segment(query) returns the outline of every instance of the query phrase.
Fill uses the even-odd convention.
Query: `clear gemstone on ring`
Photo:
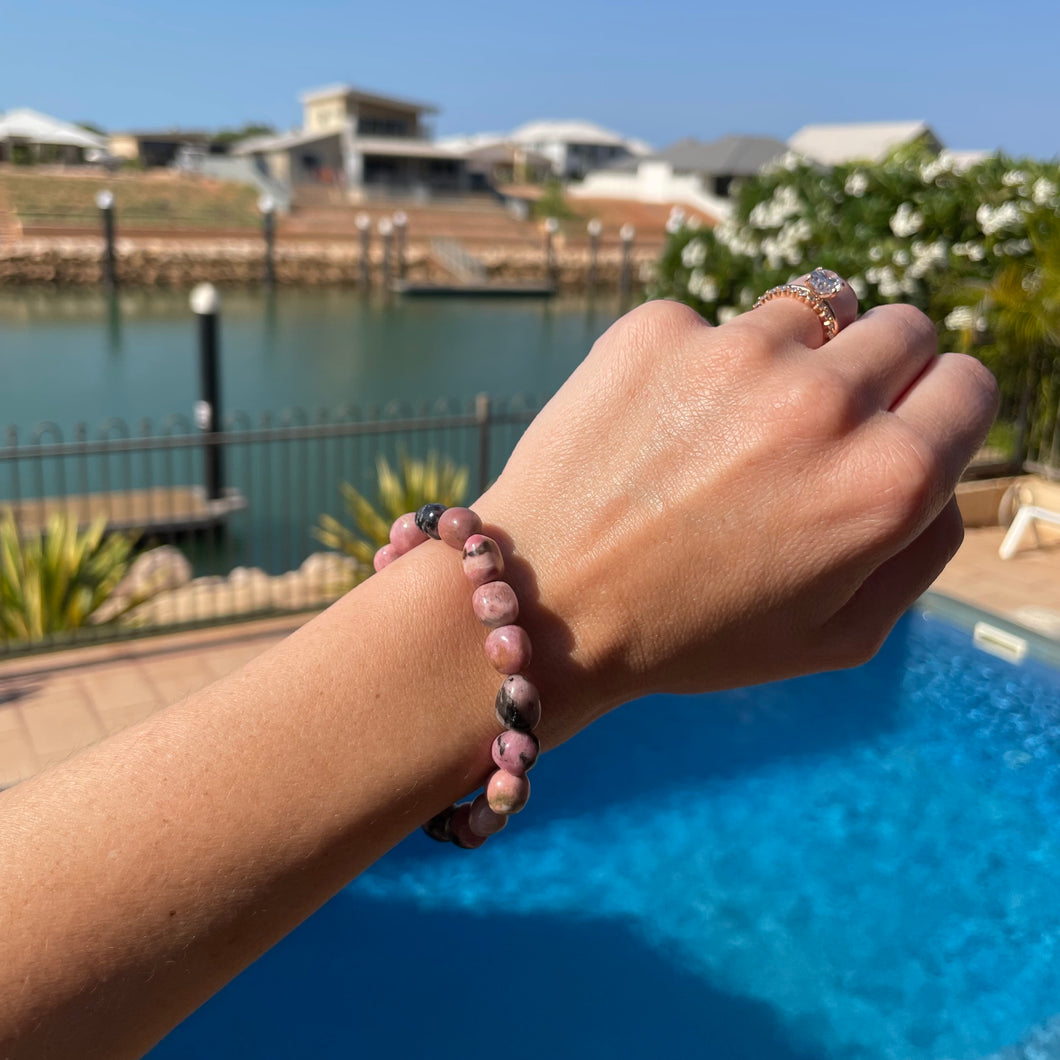
[[[836,272],[818,266],[810,274],[806,282],[808,287],[818,296],[826,299],[831,298],[838,294],[843,288],[845,282]]]

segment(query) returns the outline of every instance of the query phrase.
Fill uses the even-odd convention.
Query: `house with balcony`
[[[348,201],[359,202],[381,197],[396,196],[426,199],[465,192],[469,186],[467,157],[435,143],[429,117],[438,111],[431,105],[373,93],[347,85],[336,85],[304,93],[300,98],[303,109],[303,128],[280,136],[258,137],[236,144],[231,154],[248,158],[267,176],[288,186],[297,195],[299,188],[316,185],[341,189]]]

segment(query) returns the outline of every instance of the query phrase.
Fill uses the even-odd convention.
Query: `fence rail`
[[[0,546],[5,523],[18,544],[16,562],[0,556],[0,658],[15,654],[322,607],[351,587],[366,572],[353,558],[324,549],[312,533],[324,514],[353,526],[339,487],[345,482],[373,502],[377,495],[377,465],[382,458],[396,468],[403,458],[424,461],[434,454],[467,471],[471,492],[482,492],[499,472],[537,408],[524,398],[498,399],[482,395],[467,403],[438,402],[414,408],[399,405],[313,416],[296,409],[277,416],[265,413],[256,424],[242,412],[226,417],[222,432],[197,432],[187,418],[175,415],[157,426],[142,420],[135,432],[122,420],[107,421],[94,438],[79,424],[69,442],[55,423],[40,424],[25,441],[11,428],[0,451]],[[77,582],[51,594],[54,613],[36,629],[29,629],[33,577],[51,585],[65,575],[57,570],[32,571],[34,543],[58,520],[85,533],[98,519],[112,535],[134,532],[136,557],[129,574],[82,626],[65,628]],[[149,595],[124,614],[123,606]]]

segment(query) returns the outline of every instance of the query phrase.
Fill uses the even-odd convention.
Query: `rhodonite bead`
[[[523,776],[535,764],[539,751],[539,741],[533,733],[509,729],[499,734],[492,746],[492,756],[496,765],[501,769],[516,776]]]
[[[389,539],[390,543],[399,553],[403,554],[428,540],[428,535],[416,525],[416,513],[409,512],[399,517],[393,524],[390,530]]]
[[[502,684],[496,696],[495,707],[497,719],[504,728],[527,732],[537,727],[541,717],[541,706],[539,694],[534,685],[519,673],[508,677]]]
[[[393,545],[387,544],[375,552],[373,559],[373,564],[374,568],[377,573],[398,558],[401,554]]]
[[[498,544],[492,539],[480,534],[474,534],[467,538],[462,553],[463,570],[466,577],[473,586],[477,587],[500,578],[504,568],[503,558]]]
[[[438,526],[438,521],[446,509],[445,505],[438,503],[430,503],[422,506],[415,514],[415,524],[424,533],[435,540],[439,539]]]
[[[507,824],[507,816],[495,812],[490,806],[486,795],[484,791],[473,800],[469,813],[469,829],[478,836],[487,837],[501,831]]]
[[[480,533],[482,526],[481,518],[473,510],[463,507],[453,507],[447,509],[439,519],[437,525],[440,538],[444,543],[457,550],[462,550],[467,540],[471,535]]]
[[[442,842],[450,842],[452,838],[450,827],[455,807],[451,806],[433,817],[422,826],[424,832],[433,839]]]
[[[515,625],[507,625],[491,630],[486,638],[484,647],[488,660],[498,672],[509,675],[515,675],[528,668],[531,658],[531,643],[528,635],[522,627]]]
[[[476,588],[472,596],[472,606],[475,616],[485,625],[494,628],[514,623],[518,617],[519,608],[516,593],[506,581],[491,581]]]
[[[462,803],[454,808],[450,824],[450,831],[452,840],[456,845],[465,849],[474,849],[484,844],[487,837],[473,832],[470,826],[471,803]]]
[[[519,812],[527,803],[530,792],[529,780],[525,776],[516,776],[503,770],[499,770],[490,777],[485,793],[490,807],[495,813],[507,815]]]

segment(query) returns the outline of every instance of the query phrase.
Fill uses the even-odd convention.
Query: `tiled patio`
[[[12,784],[230,672],[292,631],[300,620],[286,619],[140,640],[0,663],[0,788]],[[1060,641],[1060,535],[1045,535],[1041,548],[1026,547],[1010,561],[1001,561],[997,551],[1005,531],[994,527],[968,530],[962,550],[934,585],[937,591],[1024,624]]]

